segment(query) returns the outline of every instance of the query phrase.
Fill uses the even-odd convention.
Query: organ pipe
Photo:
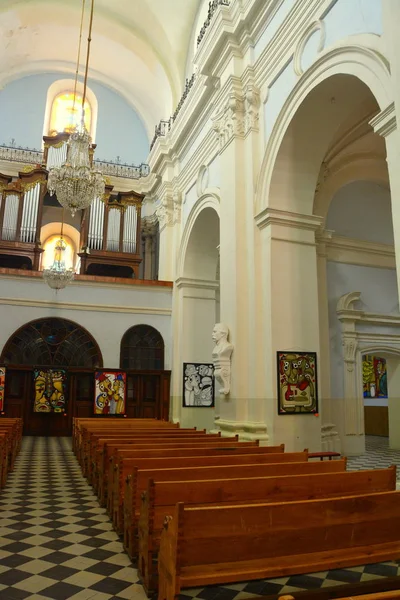
[[[17,228],[19,207],[20,197],[18,194],[7,194],[5,197],[4,215],[3,222],[2,239],[9,241],[15,241]]]

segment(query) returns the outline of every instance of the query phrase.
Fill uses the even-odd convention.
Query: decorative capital
[[[214,116],[213,120],[214,124],[213,128],[217,136],[221,150],[235,137],[245,138],[249,131],[259,131],[260,90],[253,84],[249,84],[246,88],[244,94],[240,94],[236,91],[231,92],[222,110]]]
[[[171,194],[166,194],[160,203],[156,210],[156,216],[159,222],[160,231],[167,226],[173,225],[173,199]]]
[[[142,232],[142,236],[145,237],[152,237],[156,234],[157,228],[157,220],[154,215],[152,216],[143,218],[141,222]]]
[[[344,361],[346,365],[347,370],[351,373],[354,369],[355,363],[355,358],[357,347],[357,340],[353,337],[347,337],[347,336],[343,338],[342,344],[344,349]]]

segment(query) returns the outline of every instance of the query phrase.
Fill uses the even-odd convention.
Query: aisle
[[[100,507],[90,487],[82,476],[77,462],[71,450],[71,440],[67,438],[27,438],[23,440],[22,450],[17,460],[16,467],[0,497],[0,600],[23,599],[52,600],[90,600],[129,599],[142,600],[146,598],[141,585],[137,583],[138,577],[117,536],[104,509]]]
[[[24,438],[21,452],[17,460],[16,467],[0,497],[0,600],[26,599],[45,600],[147,600],[137,575],[118,538],[104,509],[100,507],[90,487],[82,476],[79,466],[72,452],[70,438]],[[255,595],[275,595],[308,590],[317,591],[347,583],[357,583],[383,577],[400,576],[400,562],[384,563],[315,573],[187,590],[181,596],[181,600],[249,600]],[[362,465],[352,465],[358,469]]]

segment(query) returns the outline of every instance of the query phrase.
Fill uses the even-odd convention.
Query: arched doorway
[[[138,418],[155,418],[168,420],[169,416],[169,397],[170,371],[164,371],[164,361],[165,347],[164,340],[160,332],[152,326],[145,324],[140,324],[129,328],[122,337],[120,349],[120,368],[127,372],[127,416]]]
[[[214,324],[219,321],[219,250],[220,238],[219,199],[214,195],[205,195],[197,201],[189,215],[182,238],[177,268],[177,277],[174,295],[174,325],[173,390],[173,418],[180,421],[184,426],[210,429],[214,428],[215,408],[182,407],[183,363],[212,363],[212,333]]]
[[[91,416],[93,412],[93,370],[103,366],[103,359],[98,344],[88,331],[81,326],[69,320],[50,317],[29,322],[16,331],[6,343],[1,354],[0,362],[6,366],[5,409],[7,416],[24,418],[24,433],[32,435],[70,435],[73,416]],[[55,370],[65,372],[65,389],[66,405],[62,413],[34,413],[34,373],[39,371],[43,374],[54,373]]]
[[[330,384],[331,366],[329,349],[332,339],[329,317],[327,287],[327,255],[331,232],[326,232],[326,218],[328,207],[335,189],[326,192],[335,177],[344,185],[359,178],[360,161],[367,166],[378,148],[380,153],[385,143],[376,137],[370,122],[385,105],[386,86],[382,85],[378,92],[380,105],[371,90],[376,84],[377,76],[355,66],[338,55],[326,55],[320,64],[302,78],[289,96],[276,122],[267,146],[256,197],[257,212],[256,221],[260,231],[260,259],[264,273],[268,273],[268,287],[262,279],[257,283],[260,296],[264,295],[264,327],[268,348],[266,352],[265,397],[275,399],[277,395],[275,352],[282,349],[302,352],[315,351],[318,355],[320,411],[314,419],[307,418],[300,420],[290,416],[281,417],[275,414],[275,402],[271,402],[268,414],[269,424],[273,423],[273,439],[285,442],[288,450],[304,447],[330,449],[328,445],[336,443],[337,436],[332,415],[338,404],[334,404]],[[346,442],[341,449],[347,454],[363,452],[363,434],[354,418],[355,412],[347,400],[340,406],[348,413],[342,417],[348,431],[342,437]],[[341,361],[346,360],[341,347]],[[354,170],[348,166],[353,160]]]

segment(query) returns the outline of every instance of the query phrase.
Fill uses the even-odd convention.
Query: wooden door
[[[170,371],[149,371],[141,372],[127,371],[127,416],[131,418],[154,418],[168,420],[169,412],[169,393]]]

